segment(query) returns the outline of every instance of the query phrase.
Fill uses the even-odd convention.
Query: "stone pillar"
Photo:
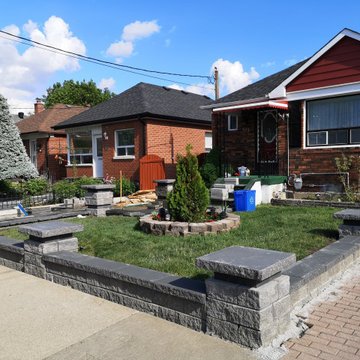
[[[282,274],[282,270],[296,262],[295,254],[238,246],[233,246],[196,259],[196,267],[214,271],[214,277],[206,280],[207,309],[206,320],[207,333],[215,335],[227,340],[252,348],[268,345],[278,334],[284,333],[290,324],[290,288],[289,277]]]
[[[83,231],[83,225],[57,221],[52,221],[50,222],[44,222],[21,226],[18,229],[19,232],[29,235],[29,239],[24,241],[24,272],[42,278],[46,278],[46,272],[45,267],[42,261],[42,257],[44,254],[57,252],[65,250],[68,251],[78,251],[78,239],[72,236],[74,232]]]
[[[356,209],[346,209],[335,213],[333,216],[336,219],[341,219],[343,220],[343,224],[338,226],[339,234],[339,239],[341,239],[346,236],[350,235],[351,236],[359,236],[360,234],[360,210]]]
[[[162,207],[167,208],[166,197],[167,199],[167,194],[173,190],[173,184],[175,183],[175,179],[163,179],[161,180],[155,180],[152,182],[157,183],[156,189],[155,187],[155,192],[158,198],[158,200],[162,202]]]
[[[82,189],[86,189],[85,198],[85,204],[90,212],[90,215],[97,217],[102,217],[106,216],[106,211],[110,209],[112,205],[113,199],[113,193],[111,190],[115,188],[115,185],[107,184],[96,184],[92,185],[82,185]]]

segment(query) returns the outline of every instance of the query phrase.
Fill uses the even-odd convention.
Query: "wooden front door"
[[[156,184],[152,181],[157,180],[165,179],[165,172],[164,159],[156,155],[145,155],[140,161],[140,190],[155,190]]]

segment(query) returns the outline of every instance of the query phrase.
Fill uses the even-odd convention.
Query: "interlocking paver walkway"
[[[355,359],[360,360],[360,276],[356,276],[346,280],[343,285],[333,292],[326,296],[324,300],[315,305],[309,310],[305,322],[311,326],[300,339],[292,339],[285,344],[289,352],[282,360],[309,360],[313,359],[332,360],[351,360]],[[300,311],[299,316],[303,316]]]

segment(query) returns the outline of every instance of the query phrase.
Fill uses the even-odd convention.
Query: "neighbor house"
[[[66,176],[65,166],[67,162],[67,141],[65,131],[51,129],[54,125],[89,109],[89,107],[77,106],[61,104],[57,104],[45,110],[43,105],[39,99],[35,105],[35,111],[34,115],[28,117],[16,123],[28,154],[32,162],[38,170],[40,175],[44,175],[53,182]]]
[[[67,177],[73,177],[75,167],[77,176],[110,177],[119,178],[121,171],[124,176],[134,181],[139,181],[142,188],[150,188],[154,186],[152,177],[157,178],[173,178],[176,173],[176,157],[177,153],[184,154],[186,145],[191,144],[196,155],[211,150],[211,111],[201,109],[200,107],[211,103],[211,98],[170,88],[144,83],[140,83],[109,100],[92,107],[89,111],[77,115],[55,126],[55,130],[66,130],[68,137],[68,144],[70,164],[66,168]],[[158,162],[164,169],[152,174],[150,169],[146,176],[147,180],[146,185],[140,174],[140,164],[145,163],[149,164]]]
[[[235,168],[243,165],[248,167],[253,174],[290,175],[302,176],[306,186],[307,178],[309,186],[325,188],[330,178],[336,176],[335,158],[343,155],[360,155],[360,34],[345,28],[311,57],[277,73],[221,98],[205,108],[212,108],[213,144],[222,148],[224,162],[229,162]],[[355,182],[358,176],[356,170],[351,170],[350,175],[350,182]]]

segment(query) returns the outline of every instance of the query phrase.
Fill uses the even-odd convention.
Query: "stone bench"
[[[277,335],[285,332],[290,324],[290,316],[291,306],[289,293],[290,289],[289,276],[282,275],[282,271],[296,262],[296,254],[238,246],[231,247],[200,257],[196,259],[196,266],[214,272],[214,278],[205,279],[207,299],[207,312],[206,316],[207,332],[228,340],[253,348],[268,345]]]
[[[346,209],[341,211],[337,212],[333,215],[335,219],[341,219],[343,220],[343,224],[339,226],[339,238],[342,238],[349,235],[358,236],[360,235],[360,210],[354,209]]]

